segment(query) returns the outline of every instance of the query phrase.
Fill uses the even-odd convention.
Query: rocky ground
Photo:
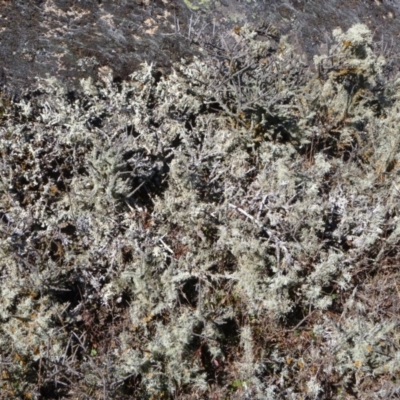
[[[229,27],[240,26],[247,22],[257,27],[268,27],[271,36],[289,35],[293,43],[308,61],[322,50],[326,51],[332,40],[331,31],[338,26],[345,30],[358,21],[364,23],[374,32],[374,40],[383,42],[382,47],[388,51],[396,51],[400,45],[399,4],[395,1],[352,1],[337,0],[323,1],[289,0],[285,2],[279,0],[261,1],[155,0],[117,1],[72,0],[10,1],[2,0],[0,4],[1,78],[0,83],[11,92],[17,93],[33,83],[37,77],[56,76],[74,86],[79,79],[89,76],[97,79],[104,67],[111,68],[115,79],[124,79],[144,61],[152,62],[164,70],[182,58],[189,59],[198,50],[192,45],[196,40],[196,35],[213,35],[217,26]]]

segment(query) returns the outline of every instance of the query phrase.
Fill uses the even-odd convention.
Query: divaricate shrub
[[[315,66],[306,66],[283,36],[278,47],[245,26],[202,44],[204,55],[187,65],[183,59],[168,76],[147,63],[127,81],[114,81],[110,70],[101,81],[81,80],[81,91],[70,91],[52,76],[42,80],[18,99],[2,99],[0,129],[0,308],[1,398],[60,399],[157,399],[300,399],[388,398],[397,394],[400,369],[399,334],[398,244],[400,239],[399,210],[399,102],[397,77],[390,73],[393,61],[382,56],[372,41],[372,33],[362,24],[345,31],[334,30],[335,45],[326,53],[315,58]]]

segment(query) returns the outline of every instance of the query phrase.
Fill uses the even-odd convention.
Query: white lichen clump
[[[52,389],[58,397],[95,398],[209,398],[211,393],[234,399],[342,398],[349,389],[363,398],[395,394],[397,376],[400,371],[398,321],[393,311],[398,301],[393,277],[400,232],[398,217],[399,178],[398,87],[384,80],[385,60],[375,52],[371,32],[363,25],[356,25],[346,32],[334,31],[335,44],[329,54],[315,58],[318,69],[314,74],[301,63],[291,47],[283,39],[275,53],[266,53],[272,43],[260,41],[247,26],[223,39],[226,49],[177,67],[170,75],[160,76],[152,65],[146,64],[123,83],[113,82],[112,71],[104,71],[102,82],[81,81],[82,90],[72,93],[54,78],[46,79],[2,113],[0,129],[1,178],[0,237],[0,345],[4,388],[11,398],[37,398],[52,381],[61,382]]]

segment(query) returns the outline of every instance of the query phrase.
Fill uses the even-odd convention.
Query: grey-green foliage
[[[74,369],[82,391],[90,388],[109,393],[118,392],[132,375],[141,379],[142,396],[205,392],[211,388],[251,398],[297,398],[302,393],[312,398],[340,396],[323,382],[341,376],[336,385],[344,390],[356,375],[356,390],[364,391],[363,380],[377,374],[398,374],[398,329],[390,317],[378,316],[360,303],[357,289],[364,284],[361,275],[381,269],[398,244],[400,231],[397,217],[399,144],[396,123],[398,111],[397,86],[383,86],[384,60],[373,52],[371,34],[364,25],[356,25],[346,33],[335,31],[336,44],[329,54],[316,58],[317,71],[315,75],[300,62],[289,43],[282,40],[275,54],[267,53],[271,43],[259,41],[247,26],[223,39],[220,49],[160,77],[149,64],[120,84],[113,83],[111,74],[98,83],[83,79],[81,93],[70,94],[54,77],[39,82],[36,94],[26,95],[3,120],[0,128],[1,174],[1,264],[0,347],[21,376],[39,359],[70,366],[65,375]],[[302,319],[311,333],[309,351],[299,350],[272,339],[280,330],[296,331]],[[101,314],[119,319],[111,338],[102,335]],[[78,335],[86,364],[71,361],[70,350]],[[90,345],[102,346],[104,361],[90,353]],[[393,388],[375,385],[381,396]],[[107,375],[97,372],[107,367]],[[16,355],[25,363],[14,362]]]

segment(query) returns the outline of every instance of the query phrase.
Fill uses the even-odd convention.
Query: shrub
[[[54,78],[43,79],[36,88],[4,108],[0,129],[1,171],[1,271],[0,340],[5,398],[152,398],[332,398],[385,398],[397,392],[398,350],[396,264],[400,229],[397,222],[397,186],[399,146],[396,124],[398,111],[397,81],[385,75],[385,61],[373,47],[371,34],[364,25],[356,25],[347,32],[334,31],[335,44],[328,54],[316,57],[316,73],[302,63],[284,37],[275,50],[246,26],[219,37],[219,43],[203,43],[205,55],[163,77],[151,64],[132,74],[129,81],[113,82],[111,70],[100,83],[83,79],[81,92],[70,92]]]

